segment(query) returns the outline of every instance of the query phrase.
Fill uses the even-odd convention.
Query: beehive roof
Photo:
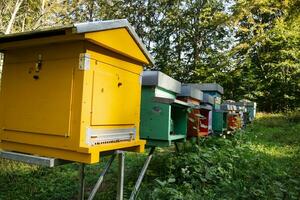
[[[214,105],[214,99],[211,95],[207,94],[204,94],[203,97],[203,102],[206,103],[213,105]]]
[[[0,36],[0,43],[4,43],[24,40],[38,38],[42,38],[51,36],[62,35],[66,34],[66,30],[71,30],[72,34],[76,34],[89,33],[101,31],[112,30],[121,28],[125,28],[134,40],[137,45],[149,62],[149,63],[154,64],[154,60],[149,52],[138,36],[134,29],[126,19],[120,19],[116,20],[99,21],[93,22],[77,23],[70,25],[53,27],[40,30],[35,30],[33,31],[16,33]],[[1,46],[0,49],[1,51]]]
[[[239,103],[240,105],[249,106],[254,106],[255,104],[256,103],[249,100],[245,99],[242,100],[240,100]]]
[[[149,86],[157,86],[163,88],[163,89],[171,91],[178,94],[179,93],[181,92],[181,84],[180,82],[165,74],[159,71],[144,71],[143,74],[142,81],[142,85]]]
[[[196,88],[193,84],[182,84],[181,87],[181,93],[177,96],[187,97],[191,97],[198,100],[202,101],[203,99],[203,93],[200,89]]]
[[[233,111],[237,110],[237,109],[236,105],[228,104],[221,104],[221,108],[222,110]]]
[[[221,94],[224,94],[224,90],[222,86],[218,84],[214,83],[206,83],[202,84],[197,84],[197,87],[201,90],[205,92],[206,91],[211,92],[209,91],[213,92],[217,92]]]

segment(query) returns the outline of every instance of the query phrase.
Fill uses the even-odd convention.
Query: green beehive
[[[187,133],[187,126],[188,114],[187,110],[189,106],[187,103],[176,99],[176,95],[181,92],[181,83],[161,72],[157,71],[144,71],[142,79],[142,87],[141,110],[141,117],[140,138],[147,140],[147,146],[170,146],[174,142],[185,141]]]
[[[227,131],[227,120],[228,122],[227,116],[228,112],[224,110],[213,110],[213,121],[212,125],[213,133],[215,134],[219,134],[226,133]]]
[[[214,110],[220,110],[221,102],[221,98],[224,93],[224,90],[222,86],[218,84],[214,83],[205,83],[203,84],[199,84],[198,87],[204,94],[208,94],[214,97],[215,101],[214,106]]]
[[[214,99],[214,101],[212,113],[212,129],[214,134],[221,134],[226,132],[227,130],[227,111],[222,110],[220,109],[221,105],[221,98],[224,93],[224,90],[222,86],[218,84],[214,83],[206,83],[202,84],[199,84],[198,87],[204,94],[208,94],[211,95]]]

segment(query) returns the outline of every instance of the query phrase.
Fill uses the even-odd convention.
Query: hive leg
[[[118,154],[119,165],[118,180],[117,196],[117,200],[123,200],[123,194],[124,178],[124,167],[125,157],[125,153],[123,152],[121,152],[119,153]]]
[[[89,196],[88,200],[92,200],[96,194],[103,181],[103,179],[105,175],[110,167],[116,155],[114,154],[113,154],[110,159],[106,164],[104,169],[101,174],[98,180],[91,193]]]
[[[145,174],[147,170],[151,160],[153,156],[154,150],[155,152],[155,147],[151,147],[150,151],[146,160],[143,167],[137,180],[134,188],[132,192],[129,200],[133,200],[135,199],[138,192],[143,179]]]
[[[79,170],[79,179],[80,183],[79,188],[79,194],[78,199],[80,200],[84,200],[84,191],[85,175],[85,165],[84,163],[80,163]]]
[[[177,142],[174,142],[176,152],[179,153],[179,147]]]

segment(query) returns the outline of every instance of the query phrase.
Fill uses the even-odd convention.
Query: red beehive
[[[239,114],[235,112],[237,111],[235,110],[237,110],[235,105],[230,104],[231,102],[227,103],[221,105],[222,110],[224,110],[228,111],[228,131],[234,131],[240,128]]]
[[[238,114],[236,113],[229,113],[228,116],[228,129],[229,131],[233,131],[239,128],[238,121]]]
[[[198,89],[191,84],[182,84],[181,91],[182,92],[178,95],[178,99],[187,102],[187,103],[192,105],[192,107],[189,112],[188,117],[188,128],[187,137],[189,138],[196,137],[200,137],[201,135],[200,131],[201,127],[201,123],[200,120],[201,116],[200,111],[200,103],[203,99],[203,92]]]
[[[212,131],[212,111],[214,103],[214,99],[211,95],[207,94],[204,94],[203,96],[203,100],[200,105],[200,112],[201,116],[200,121],[200,134],[201,136],[205,136],[209,135]]]

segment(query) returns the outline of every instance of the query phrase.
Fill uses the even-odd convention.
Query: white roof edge
[[[144,54],[153,66],[155,62],[150,53],[145,46],[127,19],[118,19],[116,20],[108,20],[102,21],[88,22],[71,24],[69,25],[59,26],[47,28],[36,30],[25,32],[14,33],[5,35],[0,35],[0,41],[1,39],[12,38],[22,36],[29,36],[34,34],[50,32],[53,31],[73,28],[73,33],[83,33],[99,31],[114,29],[121,28],[126,28]]]
[[[76,33],[83,33],[99,31],[114,29],[121,28],[126,28],[131,35],[134,39],[149,61],[150,61],[154,66],[155,62],[150,53],[145,46],[137,34],[134,29],[128,21],[127,19],[119,19],[115,20],[97,21],[94,22],[76,23],[75,22],[74,26],[76,29]]]

